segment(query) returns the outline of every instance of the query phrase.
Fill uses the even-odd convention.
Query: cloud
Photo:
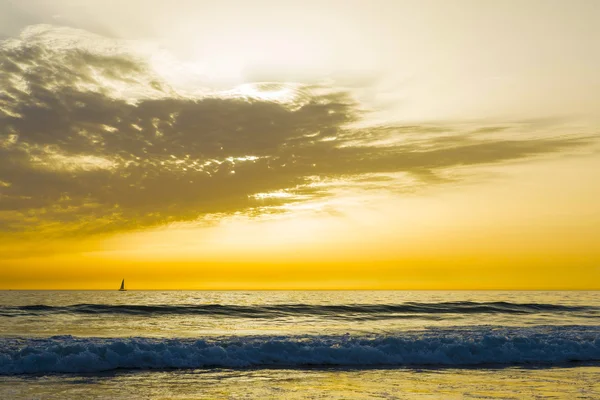
[[[590,139],[578,136],[513,138],[503,137],[507,127],[483,127],[469,133],[438,126],[396,126],[356,127],[366,116],[349,92],[332,88],[286,84],[249,84],[240,89],[200,96],[179,93],[143,59],[116,46],[91,46],[85,32],[61,29],[57,40],[54,29],[47,26],[26,31],[21,38],[0,43],[0,193],[0,232],[19,232],[54,228],[75,232],[99,232],[140,228],[169,222],[195,220],[207,214],[245,212],[256,214],[276,211],[281,205],[331,195],[331,186],[314,185],[315,179],[354,182],[357,186],[384,182],[393,191],[395,182],[385,174],[407,173],[430,185],[441,181],[439,173],[452,168],[527,159],[540,154],[556,153],[588,144]]]

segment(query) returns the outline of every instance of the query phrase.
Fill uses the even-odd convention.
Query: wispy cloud
[[[591,143],[591,139],[579,136],[543,137],[504,135],[509,128],[493,126],[466,131],[447,126],[387,126],[355,127],[366,116],[350,92],[329,87],[304,86],[297,84],[250,84],[237,89],[198,96],[178,92],[143,59],[116,46],[81,46],[82,33],[69,36],[63,27],[57,40],[53,28],[28,30],[21,39],[6,40],[0,46],[0,232],[23,232],[57,225],[66,231],[101,231],[124,230],[177,221],[190,221],[211,213],[270,212],[285,204],[329,196],[336,185],[314,185],[315,177],[334,182],[351,181],[363,188],[383,180],[390,190],[395,190],[396,181],[385,174],[407,173],[430,185],[442,181],[440,173],[451,168],[521,160],[543,154],[556,153]]]

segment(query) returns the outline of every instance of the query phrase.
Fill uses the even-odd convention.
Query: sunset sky
[[[364,1],[0,0],[0,289],[116,289],[124,277],[130,289],[600,289],[600,1],[551,1]]]

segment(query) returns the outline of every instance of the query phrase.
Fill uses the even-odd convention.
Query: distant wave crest
[[[108,314],[145,315],[173,314],[194,315],[212,315],[224,317],[255,318],[266,318],[292,316],[325,316],[329,318],[352,319],[380,319],[406,317],[412,315],[435,314],[448,314],[452,313],[463,314],[491,313],[498,314],[522,314],[574,312],[580,313],[584,316],[596,317],[600,316],[600,307],[586,306],[575,306],[533,303],[489,302],[477,302],[461,301],[459,302],[425,303],[410,302],[399,304],[378,304],[320,305],[298,304],[259,305],[255,306],[208,304],[198,305],[127,305],[81,304],[62,306],[34,305],[12,307],[8,306],[0,307],[0,316],[11,317],[34,315],[57,314]]]
[[[62,336],[40,339],[8,338],[0,339],[0,374],[59,373],[95,372],[122,369],[211,368],[280,367],[331,366],[448,366],[534,364],[552,364],[579,361],[600,362],[600,327],[585,327],[581,326],[555,327],[497,328],[489,327],[472,329],[462,328],[406,333],[387,336],[274,336],[206,338],[198,340],[184,339],[122,338],[80,338]]]

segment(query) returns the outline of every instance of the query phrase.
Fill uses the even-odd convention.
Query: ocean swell
[[[25,338],[0,338],[0,375],[39,373],[75,373],[107,371],[121,369],[211,368],[282,367],[331,366],[467,366],[471,365],[552,364],[577,361],[600,362],[600,327],[571,326],[567,327],[506,328],[489,327],[472,329],[458,328],[443,330],[433,330],[385,336],[354,336],[350,335],[332,336],[267,336],[207,338],[196,340],[182,339],[132,338],[78,338],[70,336],[60,336],[41,339]]]
[[[238,305],[205,304],[197,305],[190,304],[174,305],[119,305],[97,304],[79,304],[63,306],[36,305],[18,306],[0,306],[0,316],[10,317],[46,315],[50,314],[119,315],[209,315],[224,317],[259,318],[267,318],[293,316],[323,316],[340,319],[382,319],[403,316],[431,314],[476,314],[480,313],[503,314],[572,313],[577,313],[582,316],[600,317],[600,307],[586,306],[574,306],[536,303],[480,302],[461,301],[459,302],[425,303],[411,302],[399,304],[377,304],[321,305],[299,304],[251,305],[248,306]]]

